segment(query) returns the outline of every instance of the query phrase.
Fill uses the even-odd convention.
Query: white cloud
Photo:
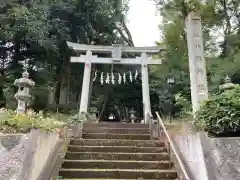
[[[131,33],[133,37],[133,40],[135,44],[135,46],[151,46],[155,45],[155,41],[159,41],[160,39],[160,31],[158,27],[161,21],[161,19],[159,13],[157,12],[156,7],[153,1],[147,0],[130,0],[130,4],[129,5],[130,7],[127,19],[128,19],[128,26]]]

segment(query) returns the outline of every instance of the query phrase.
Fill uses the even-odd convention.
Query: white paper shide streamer
[[[129,79],[132,84],[133,81],[132,72],[130,70],[129,72]]]
[[[121,84],[122,80],[122,77],[120,73],[118,73],[118,84]]]
[[[110,78],[109,73],[107,73],[106,82],[106,84],[110,84]]]
[[[124,74],[118,73],[114,74],[113,72],[107,73],[101,72],[100,75],[100,82],[102,86],[104,83],[108,84],[112,83],[110,84],[116,84],[116,83],[120,84],[124,83],[125,85],[127,82],[127,77],[129,77],[129,80],[132,84],[133,82],[133,80],[137,80],[137,77],[138,79],[139,73],[137,69],[134,74],[130,71],[126,72],[128,73],[122,73]],[[98,71],[95,71],[93,81],[96,81],[98,77]],[[114,76],[116,75],[117,77]],[[106,77],[106,79],[104,78]],[[106,73],[106,76],[105,75]]]
[[[103,75],[103,71],[101,74],[101,77],[100,80],[102,86],[104,82]]]
[[[97,77],[97,71],[95,71],[93,81],[96,81]]]
[[[114,73],[111,73],[111,78],[112,84],[115,84],[115,80]]]
[[[126,74],[124,72],[123,77],[123,81],[125,85],[126,82]]]
[[[138,71],[136,69],[135,76],[135,80],[137,80],[138,75]]]

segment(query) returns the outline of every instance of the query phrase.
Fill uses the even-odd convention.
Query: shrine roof
[[[74,50],[75,52],[84,53],[89,50],[93,52],[94,53],[98,53],[111,54],[113,50],[117,45],[110,46],[98,45],[92,45],[80,44],[71,42],[67,42],[68,47]],[[136,54],[144,52],[148,54],[156,54],[162,51],[164,49],[157,46],[147,47],[135,47],[127,46],[123,45],[123,46],[120,45],[121,50],[123,54],[133,53],[137,53]]]

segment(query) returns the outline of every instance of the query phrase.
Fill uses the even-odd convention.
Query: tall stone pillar
[[[194,116],[197,110],[198,111],[200,107],[200,103],[208,98],[208,89],[207,82],[206,69],[206,65],[204,57],[204,50],[202,33],[202,29],[201,18],[199,14],[194,12],[191,12],[186,19],[186,23],[187,41],[188,45],[189,67],[190,74],[191,88],[191,92],[192,108]]]

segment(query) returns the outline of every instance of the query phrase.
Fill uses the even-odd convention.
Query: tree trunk
[[[121,114],[119,109],[119,105],[116,105],[114,108],[115,113],[115,117],[117,121],[121,122],[122,118],[121,119]]]
[[[109,96],[108,94],[105,94],[104,98],[104,102],[100,112],[99,119],[99,121],[102,121],[103,120],[107,105],[108,104]]]
[[[7,106],[6,105],[6,100],[4,94],[4,90],[3,92],[4,88],[4,72],[0,72],[0,108]]]
[[[5,74],[5,63],[6,59],[4,58],[3,57],[2,62],[0,66],[1,67],[0,72],[0,108],[3,107],[7,106],[6,105],[6,99],[4,95],[4,90]]]
[[[56,84],[55,98],[55,104],[59,104],[60,96],[61,82],[59,81],[57,81]]]
[[[68,66],[68,75],[67,84],[66,99],[66,103],[69,104],[70,102],[69,103],[70,99],[70,85],[71,71],[71,63],[69,63]]]
[[[232,29],[231,25],[230,18],[227,11],[228,11],[227,4],[226,0],[223,0],[223,4],[224,12],[226,23],[226,29],[224,31],[224,36],[223,51],[223,56],[226,57],[231,53],[229,42],[229,37],[231,33],[231,27]]]

